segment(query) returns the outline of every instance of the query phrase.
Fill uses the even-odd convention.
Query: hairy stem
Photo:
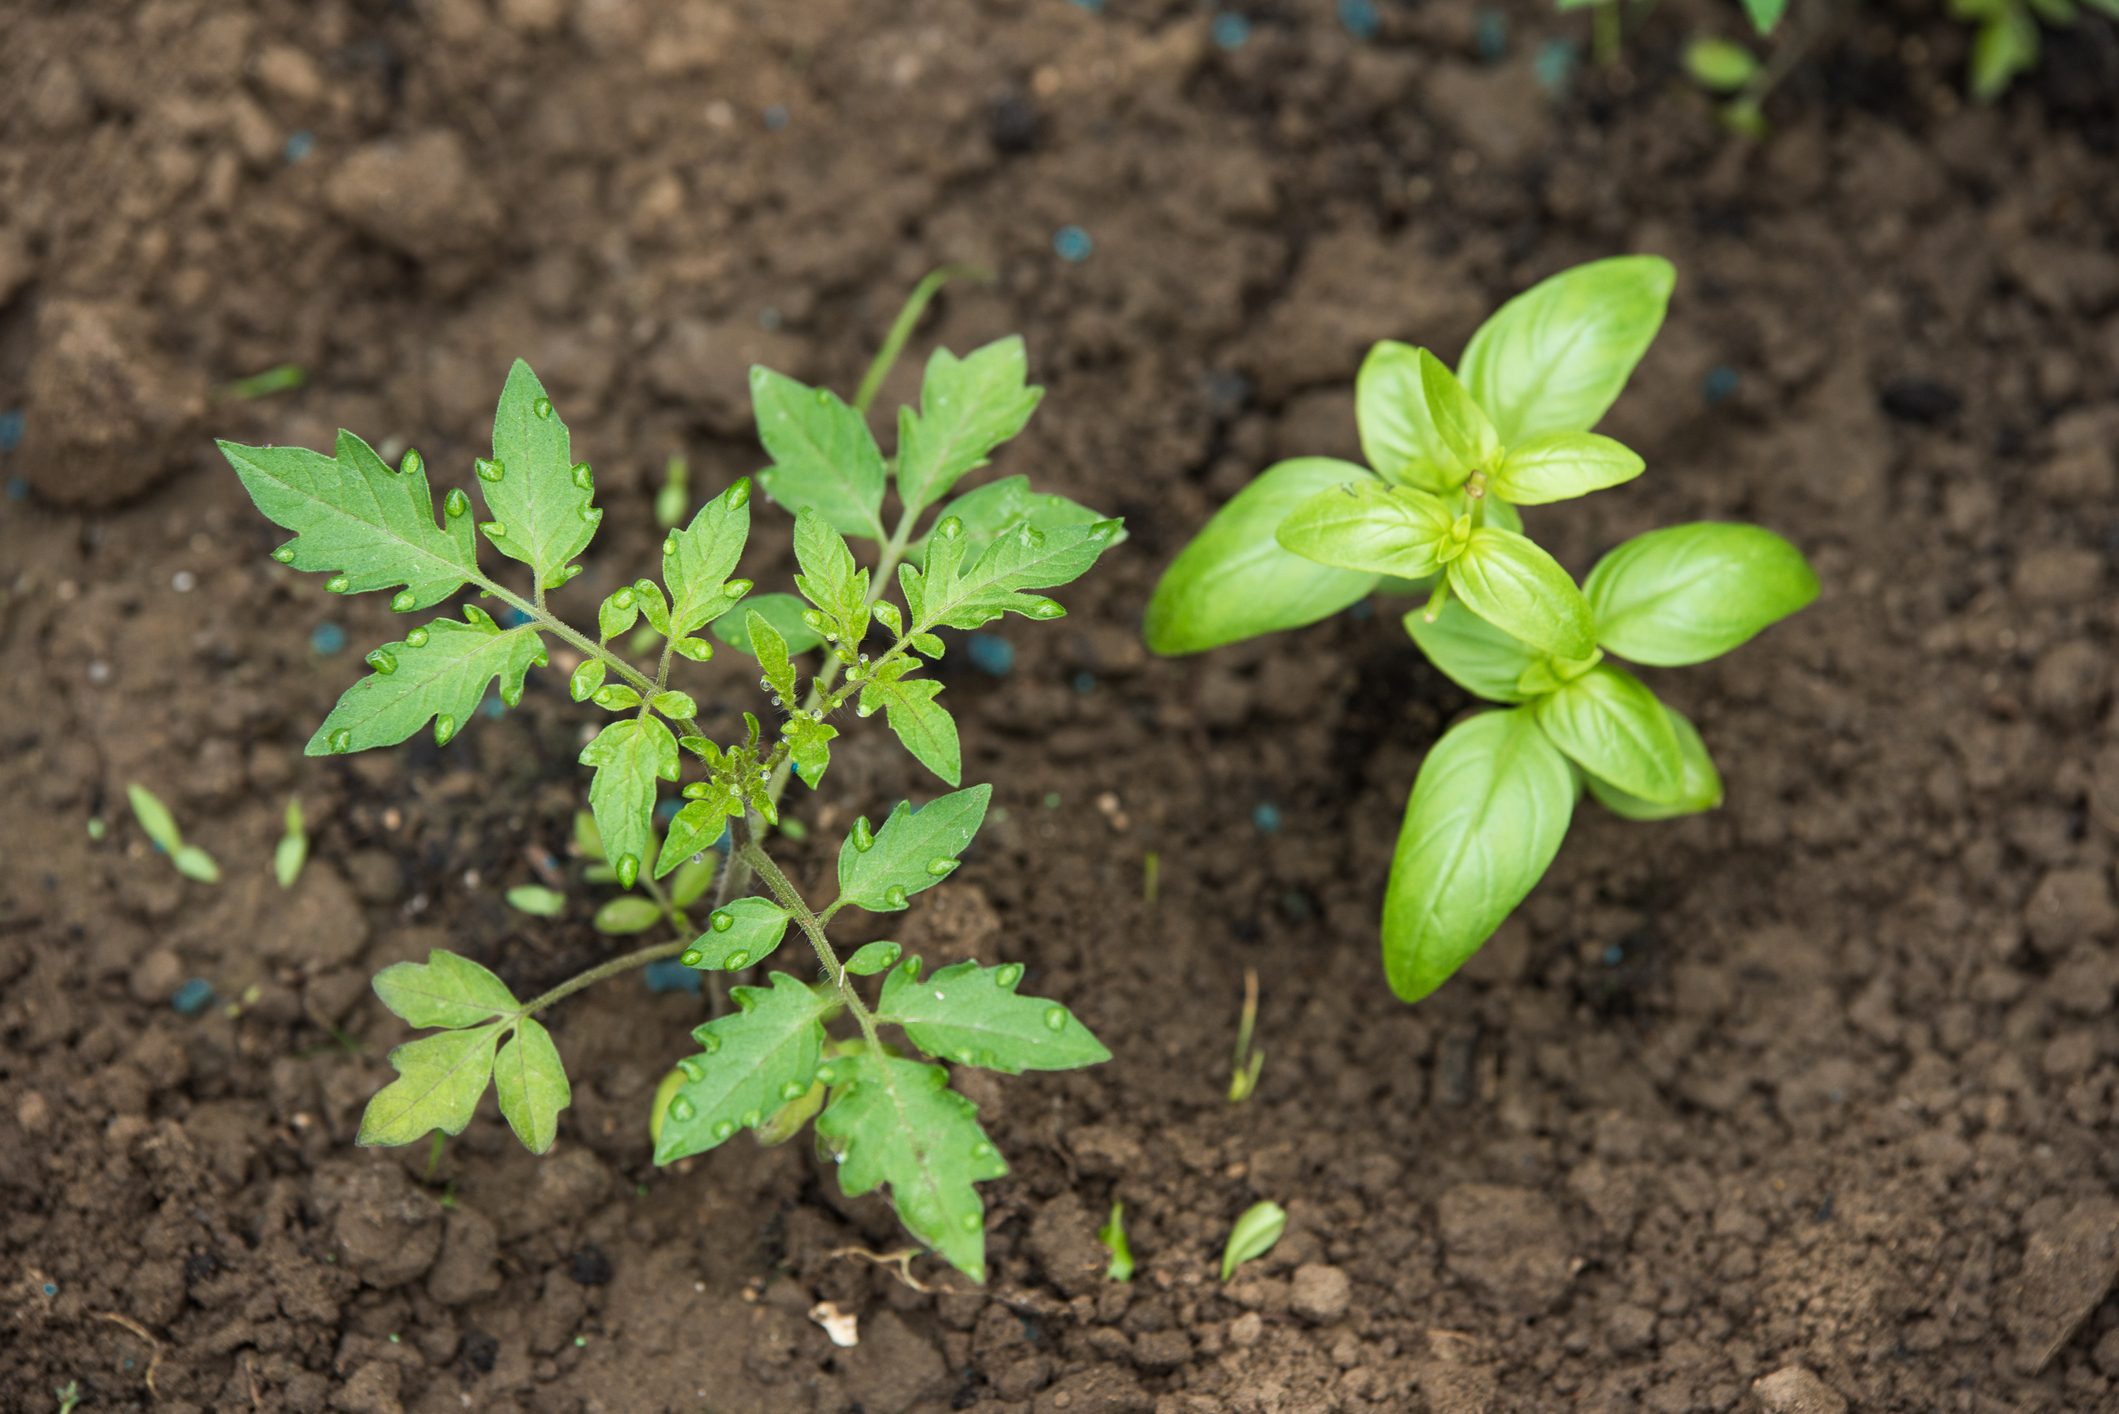
[[[753,839],[745,821],[736,851],[804,932],[832,984],[859,1025],[871,1049],[880,1052],[881,1044],[874,1018],[854,986],[827,937],[824,924],[774,862]]]
[[[906,300],[859,386],[853,405],[861,413],[867,412],[927,306],[944,285],[952,279],[961,278],[984,284],[995,280],[992,272],[971,265],[948,265],[936,269],[922,279]]]
[[[679,954],[691,945],[688,940],[681,939],[637,950],[593,967],[571,978],[536,998],[522,1008],[520,1016],[532,1016],[562,1000],[602,980]]]

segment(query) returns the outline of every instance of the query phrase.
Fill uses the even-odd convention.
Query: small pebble
[[[1726,365],[1717,365],[1706,373],[1702,382],[1702,396],[1708,407],[1716,406],[1735,394],[1739,386],[1740,378],[1737,370]]]
[[[343,651],[347,641],[344,629],[334,622],[326,621],[317,625],[312,631],[311,644],[313,651],[320,655],[329,656]]]
[[[174,573],[171,580],[171,586],[174,591],[180,593],[189,593],[196,587],[197,581],[196,575],[192,571],[185,570]]]
[[[1342,24],[1352,36],[1361,40],[1373,40],[1380,31],[1380,14],[1374,0],[1338,0],[1338,13]]]
[[[776,104],[765,108],[763,116],[764,124],[768,131],[778,132],[786,128],[790,119],[789,111],[785,106]]]
[[[180,1014],[188,1017],[199,1015],[211,1005],[215,994],[211,983],[202,978],[193,978],[178,988],[171,998],[170,1005]]]
[[[1063,259],[1071,263],[1079,263],[1087,259],[1093,250],[1094,241],[1081,226],[1070,224],[1057,229],[1053,238],[1054,251]]]
[[[22,409],[9,409],[0,412],[0,453],[13,452],[20,444],[24,436],[25,415]]]
[[[965,639],[967,656],[975,669],[990,676],[998,678],[1008,676],[1014,667],[1015,649],[1009,640],[997,634],[974,632]]]
[[[1225,51],[1234,52],[1241,49],[1250,38],[1251,26],[1247,18],[1234,12],[1223,12],[1215,17],[1211,27],[1211,35],[1215,44]]]
[[[660,994],[675,992],[698,994],[701,989],[701,973],[673,959],[666,959],[646,965],[642,972],[643,980],[651,993]]]
[[[1252,818],[1255,826],[1262,834],[1276,834],[1281,824],[1281,814],[1277,806],[1270,802],[1261,802],[1253,809]]]

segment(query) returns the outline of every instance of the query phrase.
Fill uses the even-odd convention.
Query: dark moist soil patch
[[[1862,12],[1776,100],[1771,142],[1731,142],[1675,69],[1681,40],[1728,7],[1658,12],[1620,69],[1541,88],[1543,46],[1583,27],[1515,3],[1493,63],[1471,6],[1386,4],[1364,43],[1325,5],[1261,5],[1232,53],[1193,4],[651,4],[650,0],[31,4],[0,44],[0,408],[27,410],[0,517],[0,746],[0,1405],[44,1410],[74,1381],[88,1410],[707,1410],[2085,1410],[2119,1408],[2119,1071],[2113,555],[2119,552],[2119,51],[2101,18],[2049,38],[2049,63],[1990,110],[1956,100],[1966,36],[1922,7]],[[575,610],[653,561],[653,473],[682,448],[704,493],[755,467],[742,372],[753,359],[848,388],[906,287],[944,259],[992,265],[998,286],[947,294],[914,351],[1022,330],[1049,399],[1004,468],[1128,518],[1133,539],[1071,593],[1060,625],[1002,629],[1019,650],[1005,682],[948,659],[972,779],[998,781],[994,824],[896,936],[931,959],[1013,960],[1095,1026],[1117,1059],[1080,1075],[964,1080],[1015,1171],[990,1189],[994,1283],[982,1292],[917,1261],[918,1291],[869,1258],[902,1242],[877,1201],[846,1202],[802,1143],[653,1170],[643,1114],[702,1001],[626,979],[554,1014],[577,1089],[556,1154],[537,1162],[486,1118],[422,1182],[425,1152],[357,1152],[350,1137],[398,1029],[364,990],[374,968],[445,944],[534,990],[607,950],[581,919],[531,920],[497,898],[565,848],[583,720],[555,672],[455,743],[314,763],[299,748],[391,616],[287,574],[206,434],[323,445],[337,424],[424,452],[443,485],[463,482],[509,358],[531,358],[596,463],[610,514]],[[1384,610],[1185,663],[1148,661],[1134,632],[1153,575],[1218,501],[1278,454],[1352,451],[1351,371],[1370,340],[1409,337],[1451,354],[1494,301],[1573,260],[1638,248],[1681,269],[1672,320],[1611,421],[1649,476],[1537,523],[1573,566],[1639,529],[1707,515],[1761,520],[1809,549],[1828,587],[1818,606],[1719,664],[1660,679],[1722,758],[1730,804],[1710,818],[1645,828],[1585,811],[1549,879],[1464,976],[1414,1010],[1381,987],[1373,930],[1391,836],[1424,748],[1467,701],[1421,664]],[[797,806],[819,842],[926,780],[874,728],[850,732],[827,796]],[[229,871],[218,889],[182,884],[121,817],[129,780],[153,785]],[[1223,1288],[1213,1270],[1228,1223],[1260,1196],[1291,1211],[1280,1247]],[[1263,1085],[1239,1108],[1221,1099],[1245,968],[1262,979]],[[265,866],[289,794],[311,816],[316,858],[284,894]],[[290,360],[310,386],[256,403],[211,402],[212,385]],[[1106,1284],[1094,1229],[1123,1198],[1140,1275]],[[807,1314],[822,1300],[859,1316],[860,1344],[841,1350]],[[754,573],[785,573],[784,523],[765,514]],[[743,671],[709,668],[707,700],[751,704]],[[194,1017],[169,1001],[194,976],[219,999]],[[1053,251],[1067,224],[1094,243],[1079,263]]]

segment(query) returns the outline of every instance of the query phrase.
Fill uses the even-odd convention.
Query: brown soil
[[[1687,15],[1660,11],[1621,67],[1550,98],[1532,78],[1540,43],[1584,28],[1518,2],[1500,63],[1480,63],[1470,6],[1384,3],[1380,38],[1355,41],[1326,4],[1257,4],[1249,43],[1224,53],[1192,3],[653,3],[649,0],[26,3],[0,53],[0,411],[28,404],[0,522],[0,1254],[0,1405],[41,1411],[72,1381],[92,1410],[1491,1410],[2087,1410],[2119,1408],[2119,935],[2113,561],[2119,550],[2119,43],[2088,20],[1996,109],[1958,103],[1964,33],[1928,11],[1868,10],[1776,99],[1770,143],[1731,142],[1674,72]],[[1006,683],[958,671],[968,779],[995,779],[1006,816],[898,936],[927,955],[1019,960],[1099,1031],[1117,1059],[1075,1076],[965,1079],[1015,1170],[991,1188],[993,1285],[978,1291],[921,1259],[922,1292],[856,1255],[901,1241],[877,1200],[844,1201],[802,1143],[652,1169],[642,1115],[701,1001],[621,980],[553,1014],[577,1087],[556,1153],[540,1162],[482,1119],[423,1183],[425,1152],[358,1152],[350,1136],[399,1028],[364,990],[376,966],[446,944],[537,990],[608,949],[582,922],[529,920],[497,899],[566,841],[581,721],[555,673],[455,744],[312,762],[299,747],[390,617],[295,579],[206,440],[416,439],[442,485],[462,482],[510,356],[531,358],[597,462],[611,515],[574,609],[652,560],[651,471],[681,447],[708,491],[754,466],[741,372],[752,359],[848,387],[911,280],[944,259],[992,264],[998,287],[947,295],[916,347],[1023,331],[1049,400],[1006,468],[1128,517],[1134,539],[1073,592],[1061,626],[1006,628],[1021,652]],[[1155,572],[1220,498],[1281,452],[1351,450],[1350,372],[1371,339],[1411,337],[1451,353],[1496,299],[1567,262],[1626,249],[1667,253],[1682,273],[1671,321],[1611,424],[1652,466],[1637,485],[1536,521],[1573,565],[1638,529],[1706,514],[1756,518],[1806,546],[1828,586],[1818,606],[1718,665],[1660,678],[1722,757],[1730,804],[1711,818],[1643,828],[1585,810],[1550,877],[1466,975],[1414,1010],[1381,987],[1373,931],[1390,839],[1425,745],[1465,702],[1377,615],[1179,663],[1148,661],[1134,628]],[[826,804],[801,804],[819,836],[927,781],[870,729],[851,733]],[[218,889],[182,883],[123,816],[130,780],[153,785],[229,871]],[[1213,1268],[1228,1223],[1261,1196],[1292,1213],[1280,1247],[1225,1288]],[[1263,1086],[1244,1106],[1221,1100],[1244,969],[1262,977]],[[310,812],[317,857],[287,894],[265,866],[289,793]],[[209,386],[288,360],[313,370],[301,393],[215,404]],[[1139,1277],[1107,1284],[1093,1232],[1113,1197],[1125,1200]],[[821,1299],[860,1315],[860,1345],[839,1350],[806,1314]],[[183,1017],[169,999],[192,976],[244,1005]],[[1096,242],[1080,264],[1052,253],[1068,222]],[[352,646],[311,649],[329,619]]]

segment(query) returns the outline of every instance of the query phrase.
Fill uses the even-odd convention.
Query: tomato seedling
[[[961,783],[959,731],[926,669],[946,651],[938,630],[972,630],[1011,613],[1047,622],[1065,611],[1042,591],[1075,580],[1121,537],[1121,524],[1012,476],[952,497],[960,481],[1021,430],[1039,401],[1019,338],[1003,339],[961,358],[939,349],[927,363],[919,407],[900,410],[896,457],[885,459],[857,403],[760,367],[750,377],[759,434],[772,460],[759,485],[794,513],[795,594],[760,595],[735,572],[751,531],[751,482],[731,484],[661,542],[660,570],[604,597],[593,634],[560,618],[547,599],[572,581],[603,515],[590,466],[575,462],[567,428],[527,363],[513,365],[494,419],[492,455],[475,466],[486,543],[530,573],[528,592],[509,588],[481,567],[470,494],[449,489],[438,521],[426,466],[414,451],[393,471],[361,438],[341,431],[334,452],[220,444],[263,515],[296,533],[273,558],[324,575],[334,593],[388,592],[397,612],[429,610],[469,588],[504,607],[505,626],[477,604],[417,626],[366,656],[371,672],[347,691],[307,744],[309,755],[333,756],[398,743],[426,729],[444,746],[473,721],[491,684],[510,708],[557,646],[574,658],[568,692],[614,716],[582,751],[593,823],[583,848],[629,894],[598,911],[605,932],[675,923],[677,938],[611,959],[524,1001],[487,967],[446,950],[383,969],[374,987],[389,1010],[430,1034],[390,1052],[398,1077],[368,1102],[358,1141],[392,1146],[465,1129],[490,1083],[505,1119],[530,1151],[548,1151],[572,1094],[558,1048],[539,1015],[593,982],[669,957],[700,970],[740,971],[764,962],[793,930],[815,953],[816,972],[733,989],[737,1009],[694,1030],[698,1052],[680,1061],[658,1094],[650,1126],[658,1164],[705,1152],[747,1129],[768,1142],[791,1137],[811,1119],[850,1196],[886,1186],[905,1227],[963,1272],[984,1279],[984,1206],[975,1186],[1008,1170],[943,1067],[913,1057],[1016,1073],[1094,1065],[1109,1053],[1064,1005],[1017,992],[1024,967],[963,961],[928,974],[895,943],[872,943],[842,960],[826,929],[844,908],[891,914],[954,872],[985,817],[992,787],[981,784],[855,822],[838,851],[836,898],[813,907],[764,847],[791,774],[814,790],[826,775],[844,707],[883,717],[912,755],[953,788]],[[717,741],[671,669],[714,656],[706,632],[755,659],[772,712],[743,714],[740,735]],[[644,622],[661,648],[653,666],[638,666],[609,645]],[[863,386],[871,396],[911,326],[901,319]],[[655,811],[665,786],[685,801],[662,834]],[[554,901],[517,890],[516,905],[542,912]],[[684,910],[714,887],[702,927]],[[909,1046],[885,1044],[882,1026],[896,1026]],[[873,1002],[856,981],[881,976]],[[864,567],[849,540],[874,553]]]
[[[1696,728],[1610,657],[1661,668],[1714,659],[1814,600],[1819,583],[1801,553],[1784,539],[1756,526],[1703,522],[1652,531],[1621,544],[1596,564],[1583,586],[1524,532],[1517,507],[1566,500],[1633,479],[1644,464],[1629,448],[1590,431],[1613,403],[1660,326],[1675,279],[1666,260],[1636,255],[1594,262],[1559,274],[1509,301],[1474,334],[1455,373],[1428,351],[1386,341],[1370,352],[1356,379],[1357,422],[1367,467],[1329,458],[1300,458],[1271,466],[1210,519],[1163,575],[1146,614],[1146,641],[1159,654],[1184,654],[1320,620],[1377,590],[1430,590],[1428,602],[1402,619],[1417,648],[1460,687],[1505,709],[1477,713],[1451,727],[1426,756],[1409,799],[1389,876],[1381,926],[1386,975],[1399,997],[1413,1002],[1431,993],[1475,952],[1535,885],[1557,853],[1584,785],[1608,809],[1633,820],[1656,820],[1715,808],[1723,785]]]

